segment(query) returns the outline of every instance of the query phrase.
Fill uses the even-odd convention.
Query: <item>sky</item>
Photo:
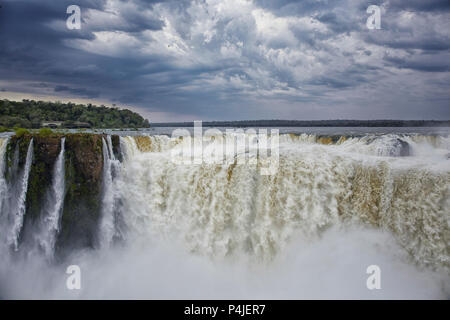
[[[138,111],[152,122],[206,120],[283,119],[291,120],[342,119],[450,119],[450,0],[243,0],[173,0],[169,1],[147,0],[0,0],[0,98],[72,101],[88,102],[125,107]],[[69,15],[66,11],[69,5],[78,5],[81,10],[81,29],[70,29],[65,25]],[[369,29],[365,23],[371,14],[366,11],[370,5],[380,6],[381,29]]]

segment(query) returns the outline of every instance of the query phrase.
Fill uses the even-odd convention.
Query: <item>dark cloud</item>
[[[415,39],[411,37],[396,38],[394,35],[386,37],[374,35],[375,34],[366,34],[365,41],[369,43],[396,49],[416,49],[434,51],[450,50],[450,39],[440,38],[435,37],[437,36],[432,35],[428,37],[420,39]]]
[[[73,95],[88,98],[96,98],[100,95],[98,91],[95,91],[83,88],[71,88],[67,86],[59,85],[54,88],[55,93],[56,92],[64,92],[69,93]]]
[[[449,1],[389,0],[358,1],[340,0],[261,0],[249,1],[225,0],[214,4],[202,1],[94,0],[75,1],[82,9],[82,30],[68,30],[65,25],[67,5],[75,4],[70,0],[3,0],[0,16],[0,82],[8,82],[7,90],[52,92],[61,96],[105,99],[127,105],[135,105],[155,113],[166,113],[181,119],[286,118],[351,117],[396,117],[423,118],[421,106],[424,102],[410,96],[420,83],[422,92],[433,92],[433,102],[427,103],[427,114],[449,118],[448,95],[444,94],[450,79],[450,24]],[[365,25],[367,17],[366,8],[373,3],[383,7],[381,30],[368,30]],[[388,90],[397,84],[395,92]]]
[[[427,1],[419,0],[407,0],[409,1],[401,0],[390,0],[389,3],[391,8],[402,10],[423,11],[450,11],[450,1],[446,0],[425,0]]]
[[[315,16],[317,20],[329,26],[332,31],[336,33],[341,33],[354,31],[360,29],[359,24],[354,21],[350,21],[346,19],[340,15],[334,12],[324,12],[326,13],[321,13]]]
[[[336,0],[332,1],[326,0],[258,0],[254,1],[260,6],[268,9],[273,10],[286,14],[290,14],[294,13],[299,14],[308,15],[322,11],[332,10],[337,7],[345,7],[345,1],[341,0]]]
[[[450,71],[450,54],[443,57],[438,57],[434,56],[434,59],[428,57],[424,58],[423,56],[415,57],[402,58],[396,57],[390,57],[388,55],[384,57],[384,61],[389,65],[394,66],[401,69],[408,69],[426,72],[446,72]]]

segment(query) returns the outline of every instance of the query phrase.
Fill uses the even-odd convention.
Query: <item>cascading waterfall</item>
[[[11,227],[7,241],[8,245],[12,246],[14,250],[18,250],[18,244],[20,233],[22,229],[26,207],[26,197],[28,186],[28,180],[33,159],[33,139],[31,139],[28,147],[25,165],[20,181],[17,201],[15,205],[10,212],[10,218],[12,221]]]
[[[219,135],[204,143],[203,163],[185,164],[177,158],[186,146],[198,145],[197,137],[172,138],[162,135],[119,137],[121,157],[114,156],[118,149],[116,137],[76,135],[60,139],[61,149],[57,154],[58,138],[34,139],[36,154],[33,154],[33,139],[29,143],[26,160],[20,152],[24,145],[6,148],[7,140],[0,139],[0,184],[5,185],[0,229],[8,231],[7,244],[17,250],[19,238],[22,255],[4,251],[5,262],[0,264],[0,295],[15,295],[1,288],[13,288],[22,297],[76,298],[165,297],[248,297],[286,298],[335,297],[376,298],[365,286],[367,265],[379,263],[383,271],[382,297],[394,298],[411,297],[448,297],[450,264],[449,250],[450,236],[450,138],[442,136],[404,135],[328,136],[281,134],[277,169],[272,175],[260,175],[268,154],[251,158],[252,147],[238,148],[234,160],[221,165],[210,160],[222,151],[228,152],[231,143]],[[34,188],[43,150],[51,152],[55,163],[45,163],[47,172],[52,170],[52,180],[42,204],[24,199],[33,195]],[[83,289],[78,297],[65,288],[65,263],[69,261],[83,267]],[[32,248],[39,246],[48,258],[26,252],[33,239]],[[80,246],[71,246],[71,241],[85,236],[93,240]],[[93,197],[79,197],[78,190],[87,190]],[[160,285],[167,275],[171,278],[170,286]],[[95,246],[97,240],[101,250],[85,250]],[[116,239],[126,240],[116,247]],[[198,286],[198,293],[193,293],[192,286]],[[34,212],[42,219],[36,223]],[[25,213],[25,204],[32,209]],[[246,134],[249,140],[255,136]]]
[[[0,211],[0,227],[1,245],[3,246],[8,245],[8,240],[10,229],[11,220],[11,216],[10,212],[17,206],[17,201],[16,194],[18,193],[19,185],[20,181],[18,181],[19,173],[19,146],[18,143],[15,147],[14,152],[12,156],[12,162],[6,169],[6,164],[5,162],[4,177],[9,176],[8,182],[5,178],[4,183],[4,190],[2,200],[2,211]],[[3,157],[4,161],[7,162],[6,155],[6,151],[7,145],[4,145],[5,149],[5,153]]]
[[[411,153],[420,156],[406,157],[401,149],[407,147],[406,139],[420,141],[419,137],[387,136],[340,139],[335,143],[322,138],[282,135],[280,139],[280,161],[277,174],[262,177],[255,166],[233,164],[219,165],[214,164],[188,165],[173,164],[171,151],[191,141],[184,139],[175,141],[167,137],[158,136],[144,137],[122,137],[126,152],[119,192],[123,198],[126,223],[136,234],[178,237],[192,251],[214,256],[226,256],[239,252],[261,259],[271,259],[279,252],[298,234],[316,237],[329,227],[347,221],[360,221],[393,232],[400,243],[418,264],[450,269],[449,251],[450,163],[445,156],[449,151],[444,139],[434,145],[434,164],[430,165],[429,154],[421,154],[413,144]],[[224,147],[218,142],[218,148]]]
[[[6,170],[6,150],[9,140],[8,138],[4,139],[3,137],[1,140],[0,138],[0,217],[2,214],[3,210],[3,206],[7,192],[7,186],[5,174]]]
[[[38,233],[36,241],[38,242],[40,247],[44,252],[45,256],[50,259],[53,257],[57,233],[59,232],[61,214],[64,202],[65,188],[65,138],[61,138],[61,150],[55,163],[53,171],[53,175],[51,188],[48,193],[46,203],[46,208],[44,208],[43,216],[43,220],[41,224],[40,232]]]
[[[106,141],[102,137],[103,155],[104,162],[103,171],[102,210],[100,225],[99,236],[100,247],[109,247],[112,243],[115,237],[120,236],[118,228],[118,216],[119,212],[117,195],[116,194],[115,177],[119,174],[120,166],[120,161],[115,158],[112,145],[111,136],[108,135]]]

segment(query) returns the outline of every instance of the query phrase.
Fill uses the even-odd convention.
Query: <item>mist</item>
[[[63,263],[51,266],[39,256],[27,255],[9,259],[0,265],[0,293],[2,299],[199,299],[429,299],[447,299],[450,293],[448,276],[442,273],[421,269],[411,264],[408,256],[388,232],[355,226],[343,226],[332,228],[313,240],[300,237],[292,241],[286,250],[272,261],[261,264],[251,257],[233,256],[221,259],[212,259],[202,255],[189,254],[181,244],[172,244],[149,238],[137,240],[124,246],[101,250],[85,250],[74,253]],[[67,277],[66,268],[73,263],[81,268],[81,290],[69,290],[66,286]],[[374,264],[381,268],[381,290],[370,290],[365,286],[368,275],[365,268]]]

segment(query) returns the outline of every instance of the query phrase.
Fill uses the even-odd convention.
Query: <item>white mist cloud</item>
[[[331,229],[317,239],[298,238],[294,240],[284,253],[280,254],[273,262],[260,265],[237,257],[215,261],[203,256],[189,254],[180,246],[157,242],[153,239],[141,239],[126,246],[105,251],[84,251],[73,255],[64,264],[50,267],[35,257],[29,257],[21,262],[4,262],[0,267],[0,294],[1,298],[87,299],[280,299],[446,299],[450,292],[448,277],[428,270],[420,270],[411,264],[406,253],[396,243],[392,236],[382,231],[353,227],[349,229]],[[66,285],[66,267],[72,263],[81,267],[81,290],[67,290]],[[368,290],[366,286],[366,267],[374,264],[381,268],[381,290]]]

